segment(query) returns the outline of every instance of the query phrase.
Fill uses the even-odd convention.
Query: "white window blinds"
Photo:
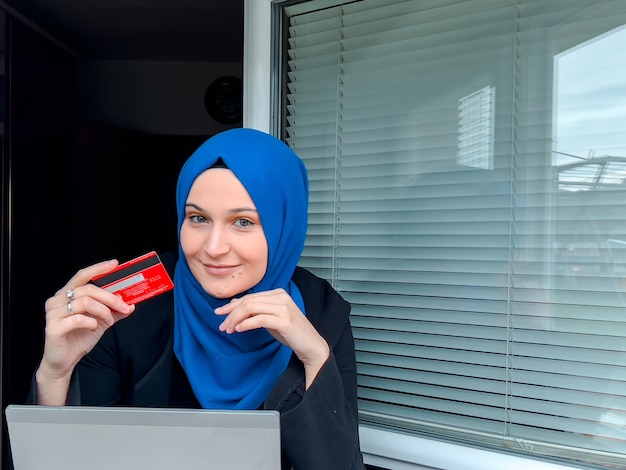
[[[618,0],[364,0],[342,4],[311,1],[284,7],[288,17],[286,140],[306,162],[311,182],[310,227],[301,264],[329,280],[353,305],[352,320],[357,349],[361,423],[463,440],[529,454],[616,465],[626,463],[626,140],[626,3]]]

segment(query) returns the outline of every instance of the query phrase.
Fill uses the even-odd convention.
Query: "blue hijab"
[[[301,255],[307,230],[308,180],[304,164],[288,146],[277,138],[258,130],[237,128],[220,133],[209,139],[194,152],[183,166],[179,175],[176,192],[179,234],[184,218],[186,200],[195,179],[221,158],[247,190],[258,211],[268,246],[268,263],[265,275],[256,286],[241,294],[284,288],[304,313],[304,306],[301,294],[291,279],[292,275]],[[231,299],[219,299],[207,294],[191,273],[179,243],[179,256],[174,275],[175,318],[174,323],[174,350],[189,379],[197,399],[204,408],[223,409],[257,409],[263,403],[274,384],[286,368],[292,353],[291,349],[277,341],[264,329],[240,333],[227,334],[217,329],[225,317],[215,315],[214,309],[227,303]]]

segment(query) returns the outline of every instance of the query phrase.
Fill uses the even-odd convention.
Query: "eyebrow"
[[[228,213],[253,212],[259,214],[255,207],[240,207],[242,208],[236,208],[230,209],[229,208]],[[200,212],[202,212],[206,213],[207,211],[201,207],[193,203],[188,203],[185,205],[185,209],[190,208],[192,208]]]

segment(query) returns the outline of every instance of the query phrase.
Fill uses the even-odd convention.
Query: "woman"
[[[177,186],[179,250],[177,256],[163,255],[164,264],[173,272],[174,290],[135,305],[128,305],[117,296],[93,285],[90,280],[117,267],[116,259],[79,270],[46,304],[46,331],[43,357],[36,372],[30,400],[42,405],[81,405],[254,409],[275,409],[280,412],[283,469],[364,469],[358,438],[354,344],[349,321],[350,305],[323,280],[296,265],[303,249],[307,226],[308,182],[305,166],[289,147],[270,135],[251,129],[233,129],[214,136],[198,148],[181,169]]]

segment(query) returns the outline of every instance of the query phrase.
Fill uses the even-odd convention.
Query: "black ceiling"
[[[243,0],[3,0],[4,4],[8,5],[78,55],[81,59],[181,61],[220,62],[239,62],[243,60]]]

